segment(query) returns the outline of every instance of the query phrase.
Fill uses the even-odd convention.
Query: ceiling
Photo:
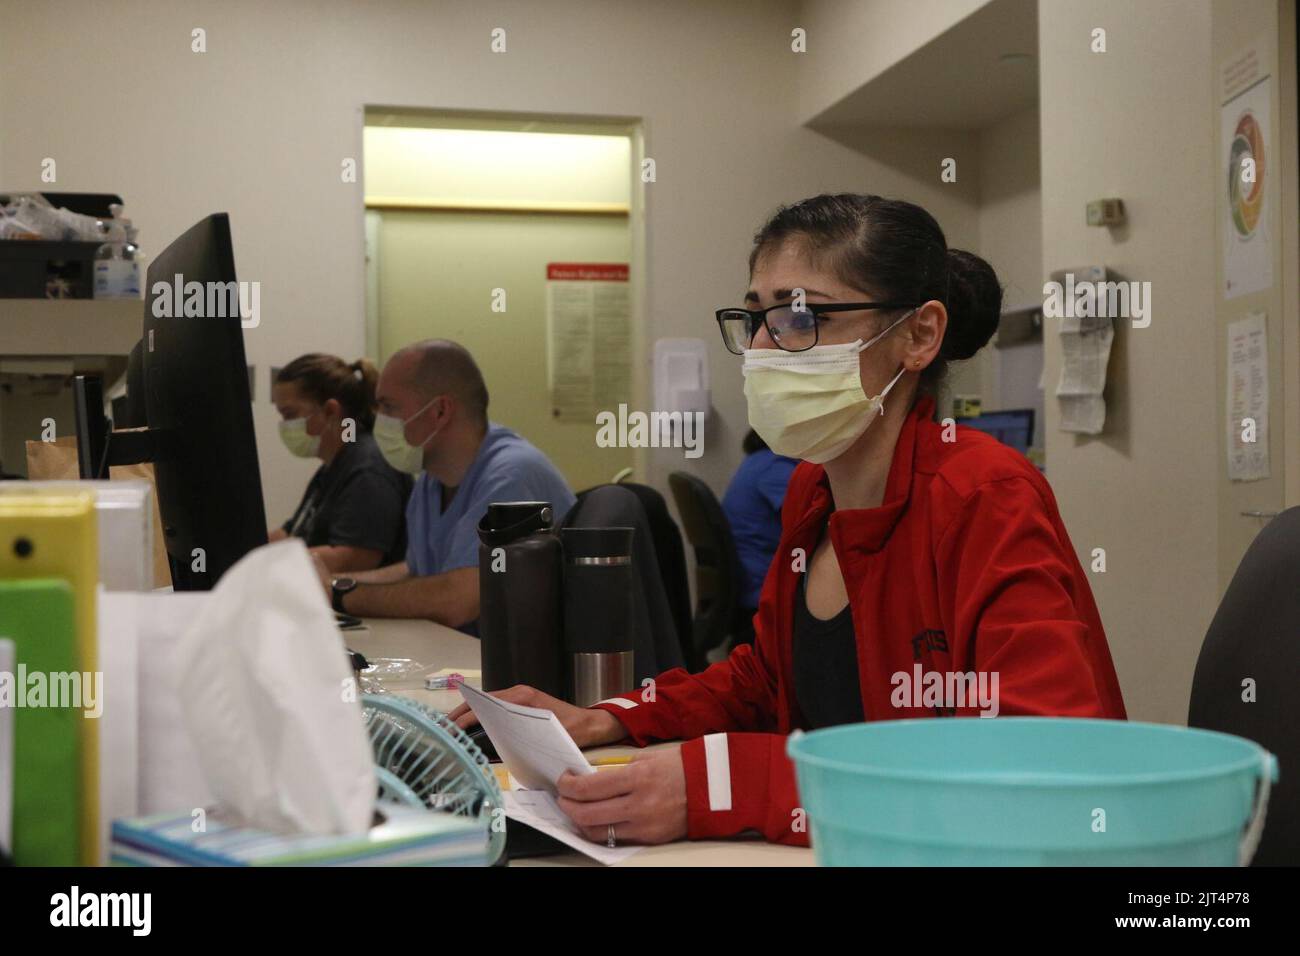
[[[872,126],[979,129],[1035,105],[1038,99],[1038,43],[1037,0],[994,0],[815,117],[809,125],[815,128],[838,126]]]

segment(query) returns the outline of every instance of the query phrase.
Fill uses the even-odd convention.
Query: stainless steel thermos
[[[480,636],[484,690],[492,691],[524,683],[583,707],[634,688],[632,543],[634,527],[553,529],[552,507],[547,502],[503,502],[490,504],[479,524]]]

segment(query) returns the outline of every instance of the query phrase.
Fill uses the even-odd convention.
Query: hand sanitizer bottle
[[[122,217],[122,206],[115,204],[110,207],[114,217],[104,222],[102,230],[104,241],[96,251],[94,267],[94,298],[140,298],[140,251],[135,241],[137,232],[129,219]]]

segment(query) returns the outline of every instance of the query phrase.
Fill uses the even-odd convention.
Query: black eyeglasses
[[[761,310],[753,310],[734,308],[717,310],[715,314],[726,348],[734,354],[741,355],[749,348],[760,327],[766,327],[771,340],[781,349],[793,352],[806,350],[817,344],[822,314],[866,310],[885,310],[911,308],[922,304],[907,302],[865,302],[861,303],[808,304],[802,309],[797,310],[790,304],[777,305]]]

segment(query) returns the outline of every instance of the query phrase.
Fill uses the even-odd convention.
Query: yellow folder
[[[0,494],[0,581],[39,578],[67,580],[75,602],[77,665],[81,672],[97,672],[96,595],[98,572],[97,526],[92,492],[69,490]],[[98,719],[79,719],[81,780],[79,830],[80,860],[84,866],[98,863],[99,829],[99,778]]]

